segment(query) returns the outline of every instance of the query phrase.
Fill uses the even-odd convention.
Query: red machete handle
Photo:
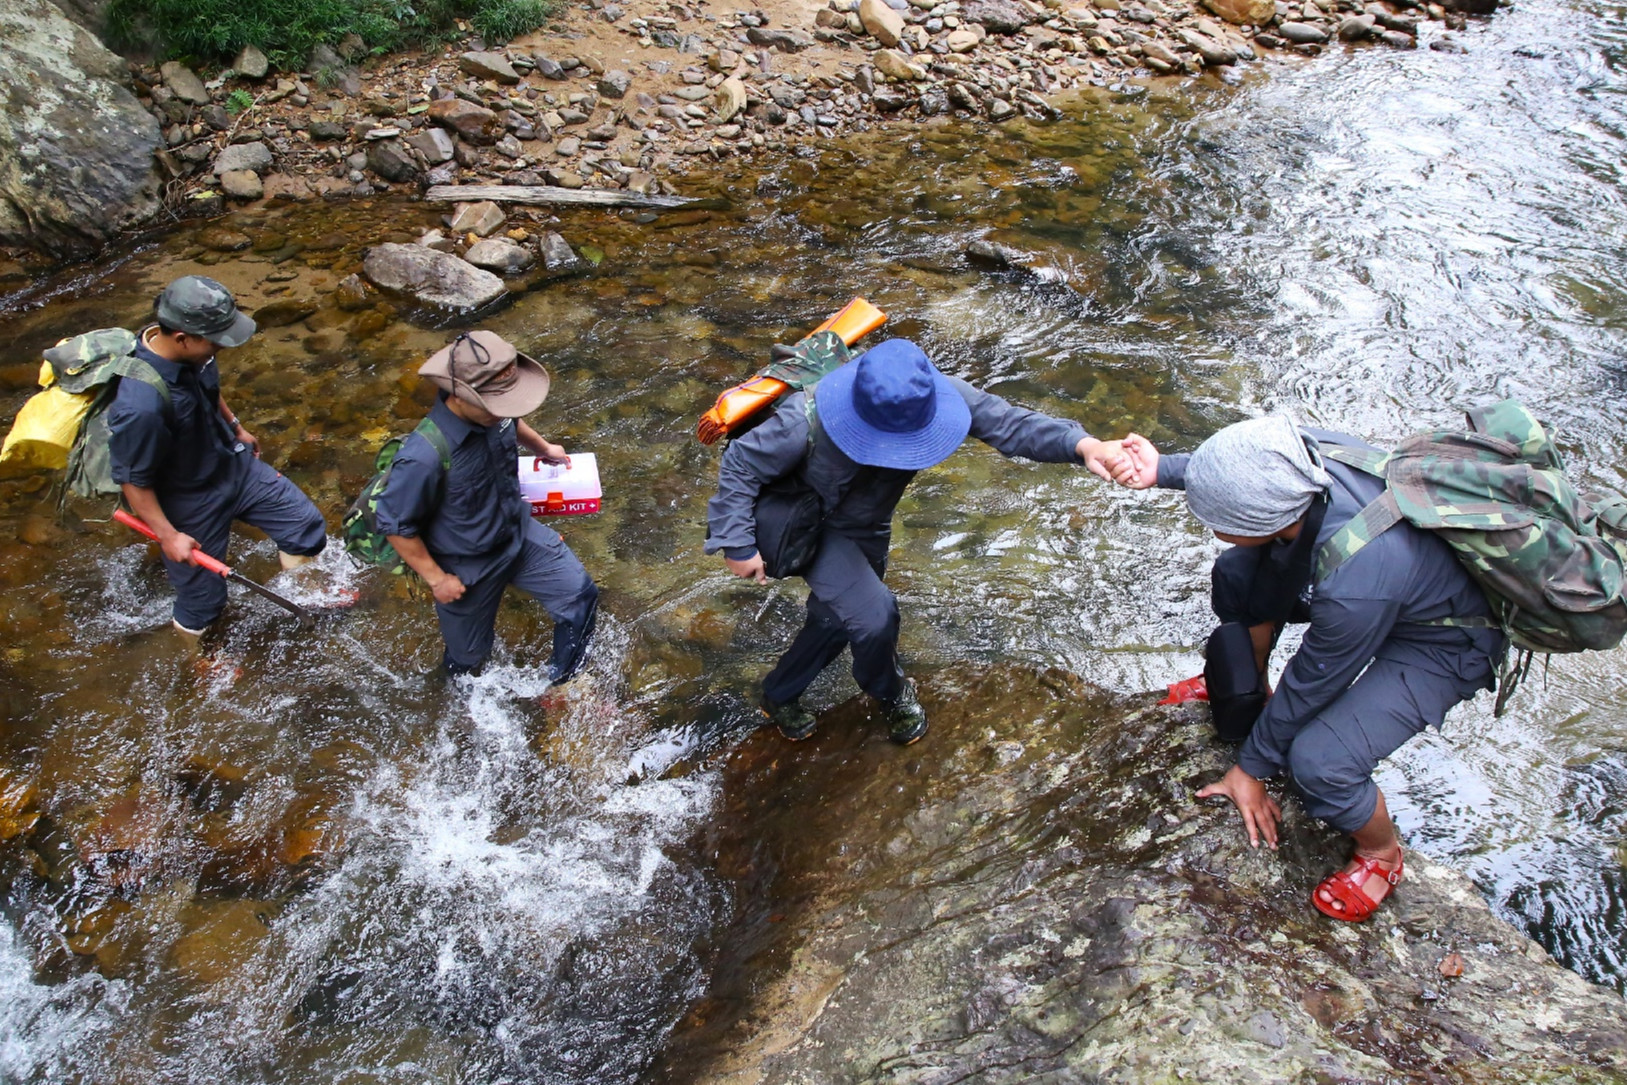
[[[223,577],[230,577],[233,572],[232,568],[204,552],[195,546],[190,555],[191,562],[199,567]],[[134,530],[155,542],[159,541],[158,537],[151,527],[137,517],[120,509],[113,513],[114,520]]]

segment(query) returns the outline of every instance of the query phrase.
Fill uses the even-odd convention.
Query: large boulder
[[[479,308],[497,299],[506,291],[500,278],[457,257],[420,245],[387,243],[372,247],[364,258],[363,272],[367,279],[384,290],[406,295],[424,304],[444,309],[467,310]]]
[[[26,245],[62,255],[83,256],[95,251],[120,231],[146,222],[160,211],[162,180],[154,153],[164,145],[159,124],[124,86],[125,63],[47,0],[0,0],[0,40],[5,43],[5,62],[0,69],[0,185],[0,242]]]
[[[1279,851],[1250,849],[1236,813],[1225,800],[1195,801],[1195,788],[1219,777],[1232,760],[1197,706],[1165,709],[1091,690],[1071,675],[1012,666],[980,672],[967,667],[922,680],[921,698],[934,724],[925,742],[902,751],[886,741],[861,698],[825,716],[814,738],[790,751],[770,729],[740,747],[723,770],[721,793],[730,797],[702,845],[739,896],[703,1008],[678,1029],[656,1080],[724,1082],[1250,1082],[1259,1085],[1409,1081],[1449,1084],[1627,1081],[1627,1006],[1617,992],[1589,984],[1494,915],[1468,878],[1409,850],[1406,878],[1372,923],[1330,921],[1310,906],[1313,885],[1347,856],[1345,840],[1311,822],[1290,797]]]

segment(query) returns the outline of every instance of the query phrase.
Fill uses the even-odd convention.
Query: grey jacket
[[[810,448],[805,392],[783,398],[771,417],[727,446],[721,462],[717,494],[709,501],[706,553],[724,552],[730,559],[745,560],[757,552],[754,512],[757,495],[767,484],[794,474],[818,493],[825,515],[824,527],[855,537],[888,537],[895,507],[916,472],[863,466],[848,458],[820,428]],[[1088,434],[1080,424],[1019,407],[956,378],[949,378],[971,410],[970,434],[1004,454],[1042,462],[1079,463],[1075,446]]]
[[[1310,626],[1250,735],[1239,749],[1237,764],[1255,778],[1268,778],[1287,768],[1289,747],[1299,730],[1348,689],[1373,658],[1394,659],[1456,681],[1464,697],[1493,684],[1493,661],[1501,655],[1505,639],[1499,631],[1424,624],[1444,618],[1484,618],[1491,612],[1483,594],[1444,540],[1403,522],[1376,538],[1324,580],[1310,586]],[[1384,489],[1382,480],[1331,460],[1324,465],[1332,477],[1328,508],[1316,541],[1320,547]],[[1184,489],[1187,454],[1160,456],[1157,485]],[[1321,443],[1366,446],[1351,436],[1308,429]]]

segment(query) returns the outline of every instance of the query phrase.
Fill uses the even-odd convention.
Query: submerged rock
[[[711,990],[673,1039],[661,1080],[753,1082],[1380,1082],[1622,1081],[1627,1078],[1627,1007],[1616,993],[1586,983],[1493,915],[1466,877],[1410,852],[1405,880],[1371,924],[1336,924],[1310,906],[1312,886],[1346,857],[1345,841],[1315,824],[1288,798],[1281,851],[1251,850],[1230,804],[1192,798],[1231,763],[1199,708],[1164,709],[1095,692],[1070,675],[1012,668],[922,682],[934,729],[919,746],[895,749],[858,701],[827,715],[813,739],[791,748],[766,729],[738,750],[724,774],[732,808],[718,812],[706,849],[738,887],[737,916]]]
[[[86,255],[123,230],[141,224],[159,212],[162,181],[155,154],[165,144],[159,124],[124,86],[125,63],[47,0],[0,0],[0,41],[4,41],[6,61],[0,68],[0,97],[7,105],[0,113],[0,243],[21,244],[67,255]]]
[[[407,295],[422,303],[441,308],[460,310],[479,308],[497,299],[506,291],[500,278],[457,257],[421,245],[385,243],[368,250],[362,271],[371,282],[383,289]]]
[[[525,270],[535,262],[535,257],[528,249],[502,239],[484,239],[471,246],[465,254],[465,259],[476,267],[483,268],[501,275],[513,275]]]

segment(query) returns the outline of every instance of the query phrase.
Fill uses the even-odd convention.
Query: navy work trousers
[[[173,526],[195,539],[205,554],[226,561],[232,521],[240,520],[264,531],[281,551],[298,557],[319,554],[326,545],[325,523],[319,510],[295,484],[264,462],[244,452],[235,453],[230,471],[216,484],[201,490],[164,492],[159,495],[160,505]],[[189,563],[176,563],[164,558],[166,572],[175,591],[174,618],[182,627],[200,630],[220,616],[228,599],[225,579]]]
[[[556,682],[568,678],[581,664],[595,622],[598,590],[575,555],[553,529],[527,518],[521,548],[509,564],[492,569],[475,584],[467,585],[464,595],[452,604],[435,604],[445,647],[444,661],[447,671],[454,675],[477,672],[490,656],[494,642],[496,617],[504,589],[511,584],[541,602],[555,624],[549,677]]]
[[[897,658],[899,615],[896,598],[883,582],[889,538],[884,537],[854,538],[825,529],[813,563],[804,576],[810,590],[805,625],[763,682],[764,701],[773,706],[795,700],[846,647],[851,647],[854,678],[862,690],[886,704],[894,701],[902,689],[903,677]]]
[[[1374,660],[1348,688],[1297,732],[1288,751],[1289,771],[1309,813],[1345,833],[1355,832],[1370,820],[1377,806],[1378,789],[1371,776],[1378,763],[1428,726],[1439,727],[1448,711],[1486,686],[1492,670],[1492,659],[1460,631],[1461,643],[1460,650],[1436,642],[1425,646],[1393,638],[1381,645]],[[1232,547],[1216,560],[1212,574],[1214,611],[1223,622],[1263,623],[1262,613],[1281,613],[1273,568],[1260,547]],[[1308,621],[1307,608],[1296,602],[1289,621]]]

